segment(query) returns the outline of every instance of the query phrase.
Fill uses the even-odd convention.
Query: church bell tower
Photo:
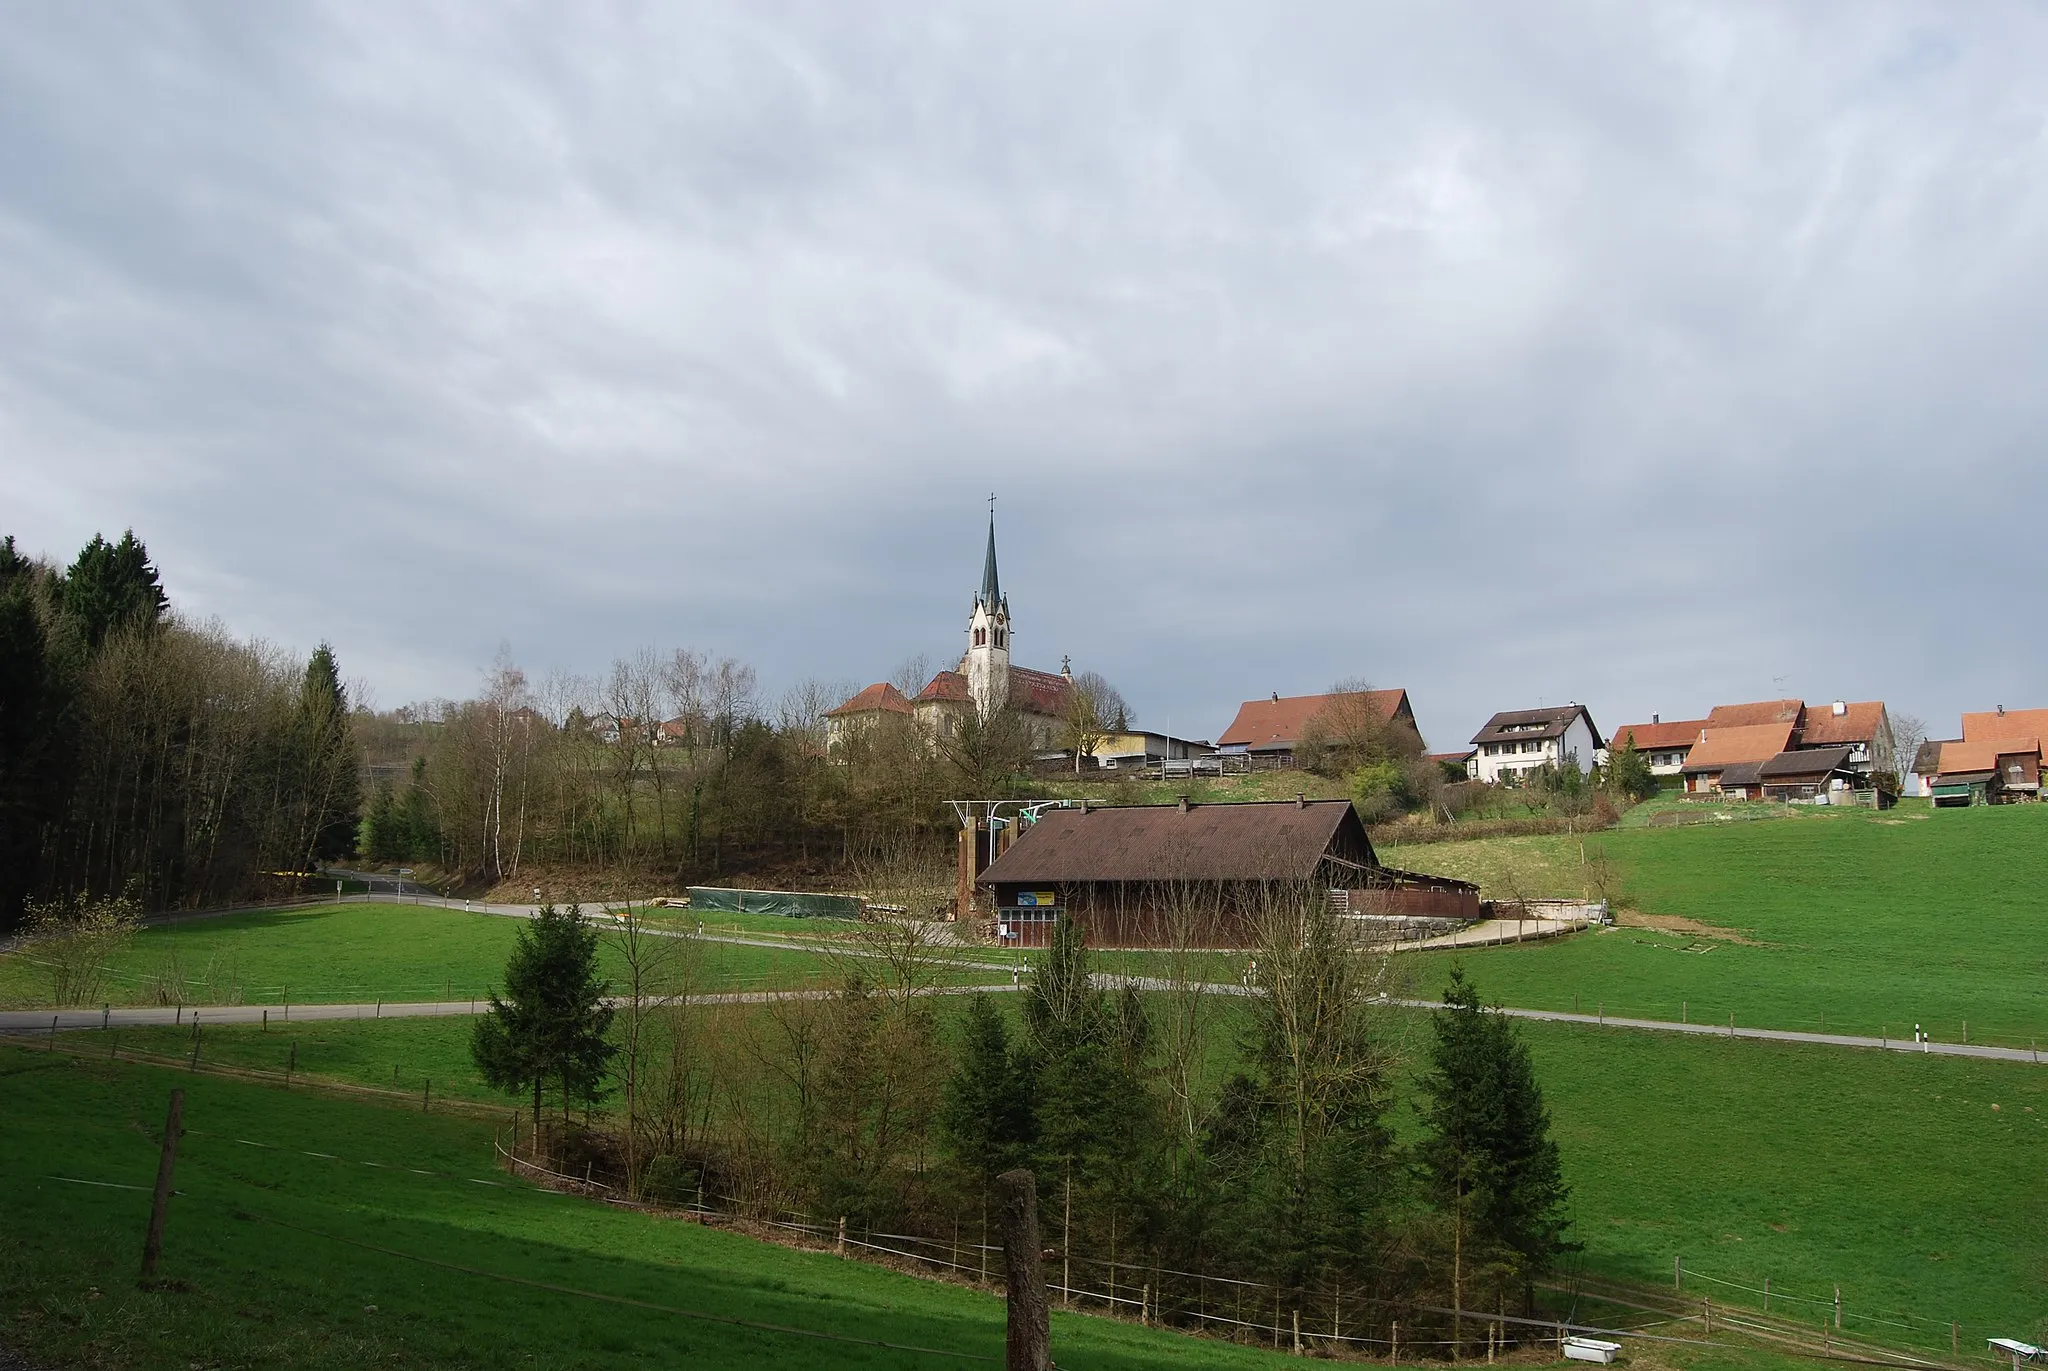
[[[1010,644],[1011,622],[1007,601],[1000,591],[993,512],[992,508],[982,584],[974,599],[969,626],[969,645],[960,668],[978,710],[986,717],[1004,706],[1008,698],[1010,682]]]

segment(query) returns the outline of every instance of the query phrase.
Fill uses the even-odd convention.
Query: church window
[[[1006,646],[1006,634],[1004,630],[998,629],[995,632],[995,646],[1001,648]]]
[[[974,631],[974,647],[981,647],[985,645],[986,634],[987,630],[983,628],[976,628]]]

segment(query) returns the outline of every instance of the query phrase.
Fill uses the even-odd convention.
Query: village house
[[[1573,702],[1567,706],[1499,712],[1470,740],[1476,752],[1468,765],[1471,778],[1484,782],[1518,783],[1538,769],[1573,767],[1585,774],[1593,769],[1603,742],[1587,708]]]
[[[1654,713],[1649,724],[1630,724],[1616,730],[1610,735],[1607,750],[1609,756],[1631,741],[1653,775],[1662,778],[1681,777],[1686,760],[1708,723],[1703,719],[1665,722]]]
[[[1189,740],[1154,731],[1128,729],[1109,733],[1095,743],[1089,752],[1101,769],[1117,771],[1135,771],[1158,765],[1168,772],[1185,774],[1202,769],[1206,760],[1213,770],[1217,746],[1206,740]]]
[[[1795,728],[1791,722],[1780,721],[1705,728],[1681,769],[1686,793],[1698,795],[1722,794],[1730,798],[1760,798],[1762,793],[1761,766],[1788,749]]]
[[[1788,750],[1760,764],[1757,769],[1757,783],[1762,799],[1794,803],[1838,803],[1842,794],[1859,788],[1861,776],[1850,764],[1851,749],[1847,745]]]
[[[873,683],[825,714],[827,756],[841,752],[853,739],[893,718],[909,718],[928,741],[954,736],[971,713],[985,718],[1002,709],[1013,709],[1024,724],[1033,752],[1043,755],[1058,751],[1075,689],[1069,663],[1056,674],[1012,664],[1012,624],[1009,604],[1000,587],[994,521],[991,515],[981,587],[972,599],[967,630],[968,646],[956,667],[936,673],[914,698],[888,683]]]
[[[1297,765],[1297,751],[1304,740],[1320,736],[1326,744],[1367,728],[1403,729],[1419,738],[1412,707],[1404,688],[1283,697],[1275,691],[1269,699],[1242,702],[1231,724],[1216,743],[1220,755],[1244,757],[1254,769],[1290,769]]]
[[[1245,947],[1257,943],[1261,916],[1282,910],[1289,898],[1327,899],[1360,919],[1475,920],[1481,913],[1476,885],[1382,867],[1353,806],[1347,801],[1297,799],[1279,802],[1129,806],[1045,809],[975,880],[992,898],[997,937],[1008,946],[1043,946],[1056,919],[1069,916],[1082,925],[1092,946],[1102,947],[1190,946]]]
[[[2040,799],[2041,744],[2038,736],[1968,738],[1925,744],[1914,768],[1927,778],[1927,790],[1936,808],[2034,801]],[[1965,724],[1976,718],[1980,735],[1997,722],[2022,725],[2030,721],[2020,716],[2048,714],[2048,711],[2018,711],[2013,715],[1965,715]]]

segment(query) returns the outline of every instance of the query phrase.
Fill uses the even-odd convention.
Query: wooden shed
[[[1472,921],[1480,916],[1478,888],[1466,882],[1380,866],[1363,825],[1348,800],[1298,800],[1277,802],[1101,807],[1048,810],[978,877],[978,885],[992,892],[997,925],[1006,945],[1041,946],[1057,917],[1070,916],[1086,925],[1092,945],[1106,947],[1189,945],[1238,948],[1252,944],[1261,908],[1293,891],[1342,892],[1348,912]]]

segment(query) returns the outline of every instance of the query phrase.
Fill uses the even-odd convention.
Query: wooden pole
[[[1674,1256],[1674,1289],[1682,1292],[1682,1257]]]
[[[1300,1319],[1298,1307],[1291,1312],[1292,1324],[1292,1353],[1299,1357],[1302,1353],[1302,1347],[1300,1331]]]
[[[1031,1170],[1020,1168],[997,1177],[1004,1254],[1007,1302],[1006,1371],[1050,1371],[1049,1309],[1043,1277],[1035,1177]]]
[[[1391,1326],[1390,1351],[1389,1358],[1390,1364],[1398,1363],[1400,1325],[1397,1319]]]
[[[1839,1330],[1842,1325],[1842,1299],[1839,1285],[1835,1285],[1834,1290],[1834,1327]]]
[[[1063,1306],[1072,1307],[1071,1255],[1071,1174],[1064,1179],[1062,1244],[1061,1249]],[[1035,1200],[1035,1177],[1033,1178],[1033,1192]]]
[[[146,1234],[140,1280],[147,1281],[153,1279],[161,1252],[163,1232],[168,1202],[172,1192],[172,1182],[178,1140],[182,1131],[183,1090],[175,1088],[171,1093],[150,1217]]]

